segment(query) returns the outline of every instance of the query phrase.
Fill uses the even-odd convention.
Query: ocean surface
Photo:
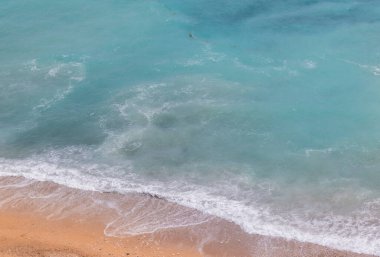
[[[2,0],[0,7],[0,176],[15,175],[45,181],[52,181],[72,187],[96,191],[143,192],[158,195],[178,204],[193,208],[234,222],[248,233],[281,237],[315,243],[343,250],[380,255],[380,0],[203,0],[70,0],[62,1],[40,0]],[[184,225],[190,217],[181,217],[166,226]],[[145,232],[124,230],[124,234]]]

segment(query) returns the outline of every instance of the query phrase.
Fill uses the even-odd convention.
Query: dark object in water
[[[147,196],[153,198],[161,200],[167,200],[165,198],[160,196],[156,194],[145,192],[142,193],[142,194]]]

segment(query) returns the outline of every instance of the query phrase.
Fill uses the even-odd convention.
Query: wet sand
[[[139,236],[127,238],[113,238],[104,236],[102,225],[95,222],[83,222],[79,224],[70,220],[52,221],[33,215],[28,215],[3,211],[0,214],[0,256],[43,256],[56,257],[103,256],[129,256],[134,257],[157,256],[182,256],[186,257],[195,256],[201,256],[196,250],[182,246],[181,248],[174,246],[171,247],[159,245],[146,241],[144,236]]]
[[[151,195],[138,194],[122,195],[114,193],[104,193],[72,189],[49,182],[39,182],[18,177],[2,177],[0,181],[0,257],[37,256],[50,257],[119,256],[147,257],[170,256],[195,257],[199,256],[232,257],[294,257],[309,256],[322,257],[326,256],[345,257],[366,257],[370,255],[364,255],[335,250],[317,245],[255,235],[248,235],[236,225],[227,221],[211,216],[196,224],[171,228],[164,228],[145,233],[135,234],[130,232],[141,228],[145,229],[158,224],[166,218],[188,216],[189,221],[198,211],[176,205]],[[131,209],[135,210],[137,205],[141,208],[131,216],[123,213],[131,213]],[[127,219],[134,219],[133,224]],[[158,208],[165,211],[156,212]]]

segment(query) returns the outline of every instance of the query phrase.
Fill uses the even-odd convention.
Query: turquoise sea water
[[[0,175],[19,175],[40,180],[49,180],[74,187],[93,190],[127,192],[133,191],[154,193],[173,201],[235,222],[247,232],[312,242],[336,248],[380,255],[380,2],[376,0],[181,0],[120,0],[100,1],[77,0],[57,1],[3,0],[0,9]]]

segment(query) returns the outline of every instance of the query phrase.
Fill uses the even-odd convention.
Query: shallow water
[[[380,46],[380,4],[373,0],[357,1],[312,1],[300,0],[278,1],[243,0],[238,2],[230,0],[154,1],[67,1],[63,2],[6,0],[0,7],[0,175],[19,175],[40,180],[50,180],[74,187],[101,191],[148,192],[162,196],[177,203],[204,211],[235,222],[247,232],[295,239],[358,252],[380,255],[380,89]]]

